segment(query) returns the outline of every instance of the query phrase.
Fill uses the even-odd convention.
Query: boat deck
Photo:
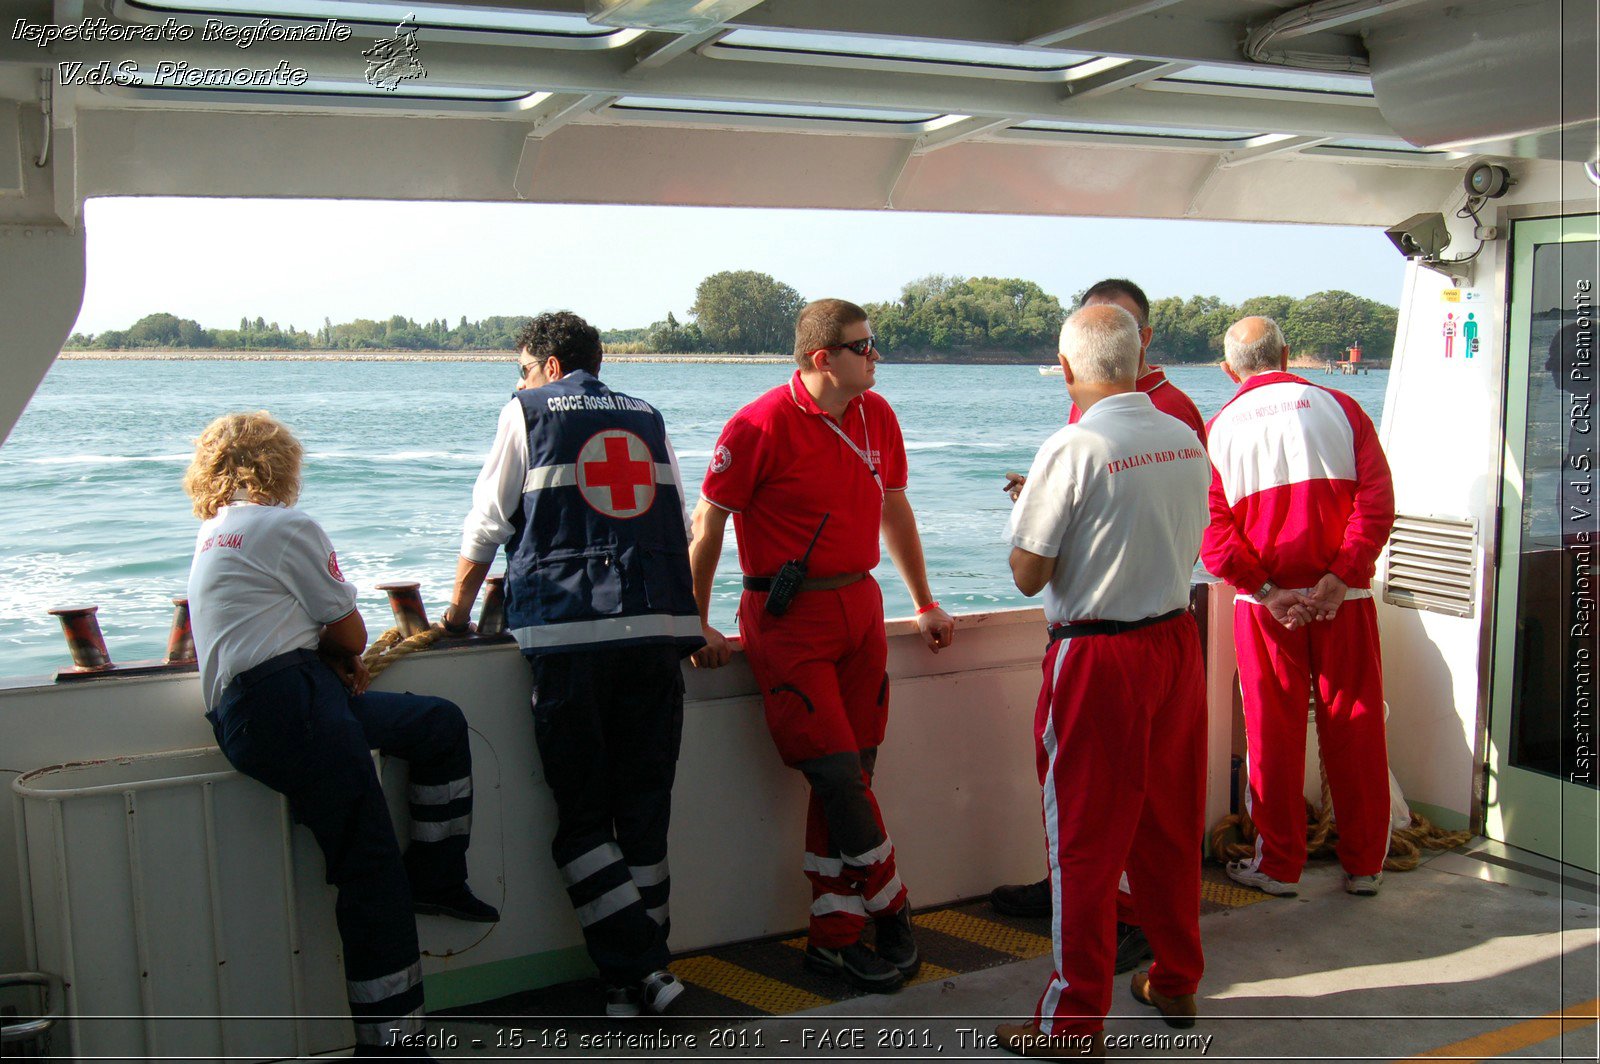
[[[1113,1055],[1228,1060],[1345,1059],[1595,1059],[1600,963],[1595,876],[1477,839],[1458,851],[1429,855],[1416,871],[1388,874],[1382,895],[1371,899],[1346,896],[1337,865],[1320,861],[1308,867],[1297,899],[1275,899],[1235,889],[1208,864],[1202,928],[1209,967],[1201,991],[1201,1020],[1192,1031],[1171,1031],[1130,998],[1121,975],[1106,1029]],[[671,1018],[616,1022],[592,1015],[600,994],[598,982],[574,983],[435,1018],[434,1030],[449,1043],[431,1050],[440,1058],[593,1056],[971,1059],[1008,1056],[989,1041],[996,1023],[1028,1016],[1050,969],[1048,920],[1007,920],[978,902],[918,914],[926,966],[915,984],[894,995],[851,995],[800,968],[801,938],[776,939],[678,958],[672,967],[690,987]]]

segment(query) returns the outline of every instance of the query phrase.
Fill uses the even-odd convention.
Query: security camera
[[[1505,167],[1490,163],[1479,162],[1468,169],[1464,176],[1463,185],[1468,196],[1479,200],[1499,197],[1505,195],[1511,183],[1510,173]]]
[[[1449,229],[1441,212],[1417,214],[1386,230],[1386,235],[1404,257],[1437,261],[1451,240]]]

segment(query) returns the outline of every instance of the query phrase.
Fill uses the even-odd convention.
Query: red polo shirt
[[[733,514],[741,569],[746,575],[771,576],[785,561],[802,556],[825,513],[830,517],[809,559],[808,575],[816,577],[871,571],[879,562],[883,492],[906,489],[907,463],[900,426],[888,401],[870,391],[850,402],[838,423],[818,408],[797,371],[787,384],[774,388],[737,412],[722,431],[700,491],[703,499]],[[876,479],[857,449],[877,468]]]
[[[1195,403],[1183,392],[1168,380],[1160,367],[1150,367],[1148,372],[1139,378],[1136,385],[1138,391],[1148,395],[1156,409],[1183,422],[1193,430],[1203,444],[1207,440],[1205,422]],[[1081,411],[1073,404],[1069,417],[1069,424],[1076,424],[1082,416]]]

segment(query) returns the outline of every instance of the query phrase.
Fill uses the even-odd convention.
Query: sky
[[[943,214],[667,207],[151,198],[101,198],[87,202],[88,278],[77,333],[127,327],[147,313],[169,312],[212,328],[233,327],[246,315],[314,331],[324,322],[403,315],[421,321],[573,310],[603,330],[646,326],[672,312],[684,319],[700,280],[716,271],[748,269],[769,273],[810,299],[835,296],[862,303],[894,299],[906,282],[931,273],[1027,278],[1064,301],[1102,277],[1125,276],[1142,285],[1151,297],[1213,295],[1233,303],[1255,295],[1303,296],[1335,287],[1394,305],[1399,299],[1404,262],[1377,228]]]

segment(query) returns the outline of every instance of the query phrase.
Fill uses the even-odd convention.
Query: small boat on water
[[[1038,367],[1038,372],[1043,376],[1062,376],[1065,374],[1059,364],[1052,366],[1042,366]]]
[[[1216,948],[1202,1008],[1256,1018],[1223,1028],[1240,1056],[1431,1053],[1562,1010],[1549,1037],[1594,1015],[1596,811],[1594,764],[1593,438],[1589,366],[1599,243],[1594,6],[1546,0],[1355,0],[1337,5],[1225,0],[1111,4],[617,0],[418,4],[404,34],[405,4],[311,0],[26,0],[7,9],[10,39],[0,44],[0,431],[7,434],[70,334],[84,294],[86,199],[102,196],[255,197],[767,207],[1096,216],[1382,227],[1408,260],[1382,427],[1401,512],[1376,584],[1388,672],[1390,764],[1411,808],[1483,841],[1402,877],[1360,915],[1319,897],[1298,911],[1273,902],[1206,925]],[[1,807],[0,969],[44,972],[54,1055],[263,1060],[343,1051],[352,1044],[328,893],[313,846],[272,797],[228,770],[213,748],[193,667],[107,668],[88,651],[76,673],[0,684],[0,748],[15,800]],[[912,620],[890,622],[895,718],[878,788],[919,909],[972,898],[1040,874],[1039,802],[1030,738],[1042,632],[1037,608],[960,616],[955,645],[936,657],[920,652]],[[407,657],[380,684],[440,693],[469,708],[478,798],[471,875],[506,916],[492,931],[422,917],[428,1008],[472,1007],[587,975],[578,927],[546,848],[554,816],[528,726],[528,671],[513,644],[486,637]],[[672,835],[674,949],[687,953],[786,934],[809,901],[793,856],[805,795],[770,752],[753,676],[741,665],[691,674]],[[1194,607],[1206,620],[1211,715],[1208,820],[1229,812],[1238,737],[1229,588],[1197,584]],[[907,1013],[901,1034],[956,1006],[978,1016],[1030,1009],[1040,974],[1022,961],[1016,991],[995,991],[999,977],[942,975],[870,1010]],[[764,973],[724,959],[686,966],[685,982],[743,972],[703,1001],[732,1028],[774,1009],[736,997]],[[366,249],[378,262],[404,262],[404,232],[385,232]],[[1042,936],[1038,928],[984,949],[1014,959]],[[767,1045],[812,1052],[795,1030],[773,1027]],[[806,1012],[804,1022],[849,1031],[849,1018]],[[375,41],[390,41],[383,67],[363,64]],[[403,767],[388,764],[385,783],[402,795]],[[888,1049],[928,1054],[919,1034]],[[953,937],[970,912],[938,922]]]

